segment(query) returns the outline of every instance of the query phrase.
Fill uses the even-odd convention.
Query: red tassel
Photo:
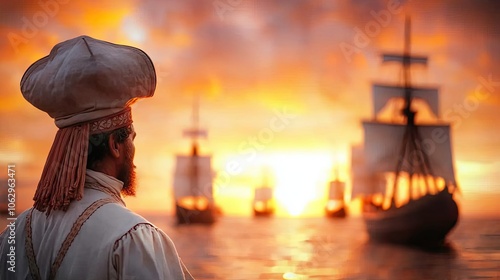
[[[34,197],[34,208],[47,214],[54,210],[61,210],[66,211],[73,200],[80,200],[83,196],[83,191],[85,180],[87,157],[89,134],[89,123],[86,123],[78,125],[59,129],[57,133],[46,162]]]

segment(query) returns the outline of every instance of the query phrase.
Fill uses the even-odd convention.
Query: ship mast
[[[411,36],[410,37],[411,29],[411,22],[408,16],[405,20],[405,39],[403,59],[402,58],[404,80],[405,96],[405,106],[403,110],[403,113],[407,120],[408,124],[414,124],[414,117],[416,112],[411,111],[411,75],[410,77],[411,71],[411,64],[410,60],[411,58],[410,54]]]
[[[191,138],[191,150],[190,177],[189,175],[191,193],[194,198],[195,207],[197,207],[198,196],[202,195],[198,193],[200,189],[198,185],[199,183],[198,157],[198,138],[207,136],[206,130],[200,129],[199,124],[199,94],[196,94],[193,101],[192,116],[192,127],[183,131],[183,136]]]
[[[334,180],[332,181],[340,181],[339,178],[339,170],[338,166],[335,166],[333,170]]]
[[[424,177],[432,173],[430,168],[430,164],[428,158],[421,145],[422,141],[418,129],[415,125],[415,116],[417,112],[411,108],[412,97],[411,70],[411,63],[418,63],[427,64],[427,58],[417,57],[411,56],[411,22],[409,17],[405,18],[405,35],[404,52],[402,56],[393,56],[389,59],[384,56],[384,61],[398,60],[402,63],[403,71],[404,97],[405,103],[402,112],[406,122],[406,127],[396,169],[396,173],[391,200],[391,207],[395,207],[395,201],[398,191],[398,180],[404,164],[408,165],[409,175],[408,186],[409,200],[413,200],[413,180],[415,174],[420,174]],[[430,188],[427,180],[424,179],[428,193]]]
[[[269,170],[265,167],[263,167],[262,170],[262,187],[269,187]]]
[[[206,131],[200,129],[199,126],[199,95],[197,94],[194,99],[193,101],[192,116],[192,126],[190,130],[185,131],[185,135],[191,138],[192,144],[191,155],[193,156],[197,156],[198,154],[198,138],[205,135]]]

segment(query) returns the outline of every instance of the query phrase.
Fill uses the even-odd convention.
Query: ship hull
[[[252,208],[253,208],[253,213],[255,217],[268,217],[273,215],[275,210],[273,200],[269,199],[263,199],[265,200],[260,200],[254,201]]]
[[[378,242],[391,243],[420,246],[425,247],[433,247],[443,245],[446,236],[457,223],[459,214],[458,206],[446,187],[445,189],[437,194],[424,196],[401,207],[364,213],[363,215],[365,222],[367,231],[371,240]]]
[[[176,214],[177,224],[181,225],[184,224],[212,224],[216,222],[216,209],[210,205],[203,209],[190,209],[176,204]]]
[[[341,207],[341,208],[334,210],[325,209],[325,213],[326,217],[331,218],[344,218],[348,215],[347,214],[346,210],[344,206]]]
[[[274,214],[274,210],[272,209],[258,210],[254,209],[253,212],[255,217],[269,217],[273,215]]]

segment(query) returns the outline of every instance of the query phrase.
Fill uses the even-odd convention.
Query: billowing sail
[[[273,189],[270,187],[260,187],[255,189],[254,201],[264,201],[271,200],[273,197]]]
[[[406,127],[406,125],[384,123],[372,122],[363,122],[365,137],[365,158],[367,167],[374,172],[394,172],[397,166],[398,160],[401,156],[401,147]],[[450,126],[446,124],[444,125],[416,125],[415,127],[420,135],[422,151],[426,154],[430,164],[432,175],[442,177],[447,182],[455,184],[455,177],[454,173],[450,139]],[[409,160],[404,158],[401,171],[405,171],[411,173]],[[417,157],[417,154],[410,154],[408,158]]]
[[[366,166],[365,157],[365,152],[363,146],[352,146],[351,153],[351,161],[352,183],[352,192],[351,197],[354,198],[358,196],[363,195],[384,194],[386,190],[385,179],[379,175],[381,174],[376,174]]]
[[[174,189],[174,195],[176,199],[183,197],[194,196],[203,196],[207,198],[211,201],[213,200],[212,184],[213,180],[213,172],[211,168],[211,156],[200,156],[178,155],[176,158],[176,162],[173,185]]]
[[[374,115],[378,114],[390,99],[395,98],[404,98],[405,94],[405,88],[403,87],[379,84],[375,84],[373,87],[373,95]],[[439,118],[439,111],[438,88],[420,88],[412,87],[410,89],[412,98],[416,98],[424,100],[429,106],[435,116]]]
[[[344,200],[344,195],[345,183],[340,181],[335,180],[330,182],[328,199],[329,198],[331,200]]]

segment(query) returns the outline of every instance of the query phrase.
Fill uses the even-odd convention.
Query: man
[[[15,225],[15,243],[9,238],[13,233],[6,229],[0,236],[0,279],[148,279],[193,279],[182,263],[171,240],[166,234],[143,218],[127,209],[120,194],[135,195],[134,181],[135,175],[133,160],[135,152],[134,139],[136,134],[132,122],[130,105],[139,99],[153,96],[156,85],[156,75],[152,61],[143,51],[129,46],[118,45],[82,36],[57,44],[49,54],[29,67],[21,81],[21,90],[26,100],[55,119],[55,123],[59,128],[42,173],[34,198],[34,206],[18,216]],[[9,263],[13,245],[15,250],[15,268]]]

